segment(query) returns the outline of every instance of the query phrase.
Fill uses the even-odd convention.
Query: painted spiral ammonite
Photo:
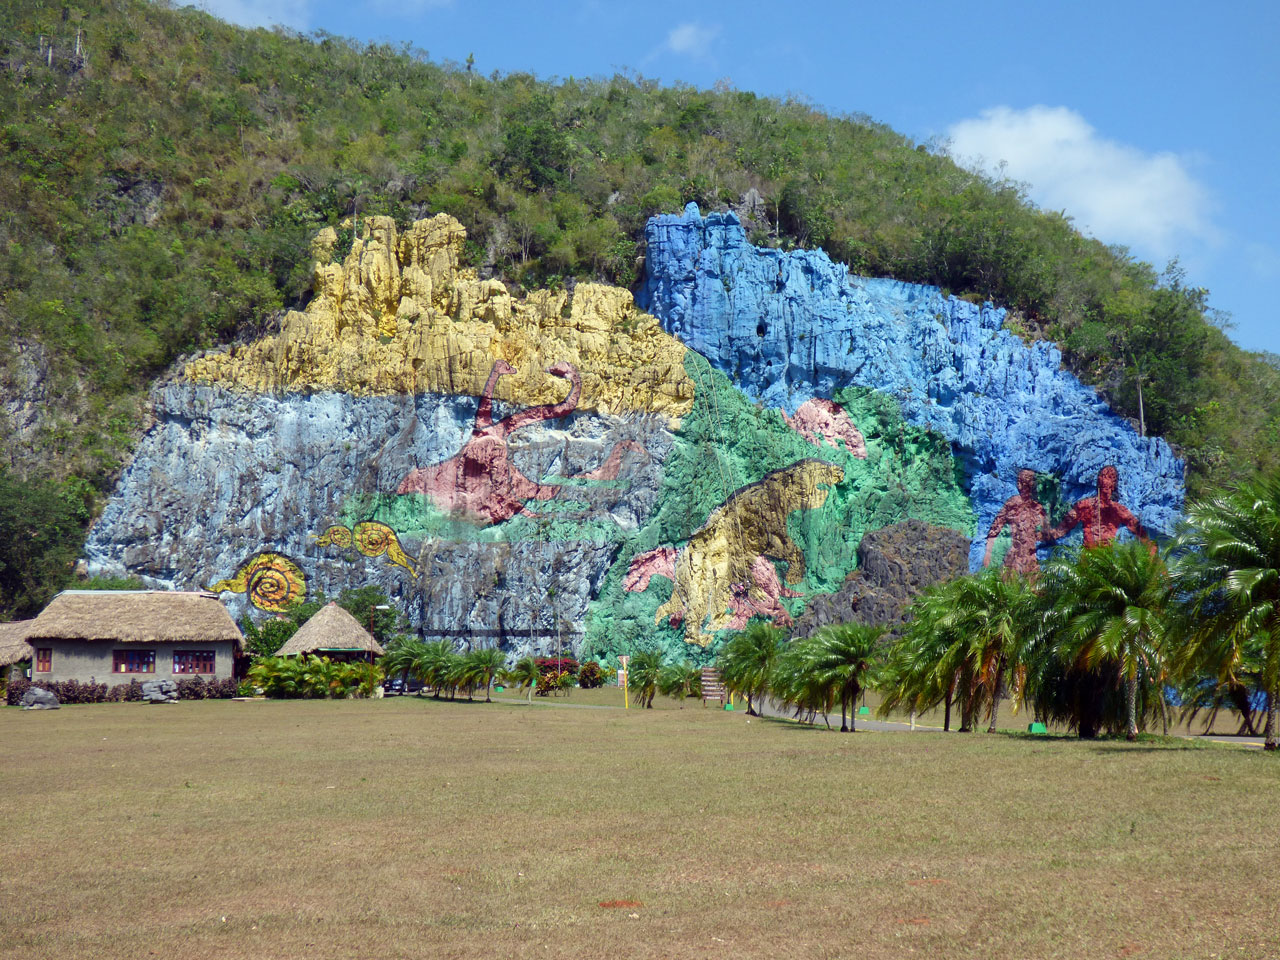
[[[316,546],[327,546],[332,545],[343,549],[348,548],[352,545],[352,534],[350,529],[341,525],[334,525],[327,528],[316,540]]]
[[[352,538],[357,550],[366,556],[377,557],[385,554],[389,562],[402,567],[411,573],[415,573],[414,566],[402,547],[394,530],[385,524],[372,521],[367,521],[356,525],[352,531]]]
[[[267,612],[283,612],[306,598],[306,578],[299,566],[292,560],[281,554],[270,552],[261,552],[248,559],[230,579],[220,581],[207,588],[213,592],[226,592],[245,593],[254,606]]]

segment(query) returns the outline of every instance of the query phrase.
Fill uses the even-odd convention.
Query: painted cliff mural
[[[1033,572],[1053,545],[1167,534],[1181,505],[1181,466],[1161,440],[1142,439],[1063,369],[1048,345],[1026,346],[1002,329],[1003,312],[943,297],[935,288],[853,277],[819,252],[783,252],[748,245],[735,217],[688,210],[649,223],[645,282],[639,295],[592,283],[520,296],[458,264],[466,234],[445,214],[401,228],[387,217],[364,218],[349,251],[337,251],[337,232],[324,229],[313,243],[315,294],[305,311],[288,313],[277,335],[197,357],[153,392],[155,420],[85,548],[93,572],[137,575],[156,585],[217,590],[237,613],[267,616],[305,595],[376,583],[398,602],[421,635],[501,647],[513,656],[564,645],[584,656],[609,657],[650,645],[704,663],[724,636],[756,616],[800,632],[841,617],[892,618],[913,589],[956,573],[958,559]]]

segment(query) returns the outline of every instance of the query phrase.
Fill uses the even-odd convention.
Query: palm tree
[[[437,641],[417,644],[413,647],[415,655],[411,662],[410,670],[422,683],[433,688],[433,696],[438,699],[448,681],[453,659],[455,655],[451,644],[446,641]]]
[[[840,700],[842,712],[841,732],[852,732],[857,728],[853,710],[858,699],[871,680],[879,653],[880,639],[884,632],[884,627],[848,623],[822,627],[812,639],[812,652],[806,659],[806,665],[821,685],[832,691]]]
[[[818,644],[812,637],[788,642],[780,653],[771,674],[770,691],[775,700],[796,708],[796,718],[812,724],[818,712],[822,712],[829,729],[830,724],[827,718],[834,705],[837,695],[834,685],[814,668],[814,657],[818,650]]]
[[[399,675],[402,679],[410,673],[414,663],[422,654],[423,643],[415,638],[405,635],[397,635],[388,642],[385,652],[378,662],[386,676]]]
[[[955,587],[954,582],[928,588],[909,606],[910,619],[906,630],[888,650],[879,683],[883,697],[878,713],[887,717],[893,710],[905,709],[915,713],[923,713],[945,702],[944,730],[949,730],[954,696],[958,692],[961,697],[961,711],[965,718],[969,717],[968,701],[971,684],[959,682],[964,662],[963,638],[953,627],[949,614],[954,604],[953,595]]]
[[[518,661],[510,668],[504,671],[503,676],[504,681],[516,686],[517,690],[528,688],[528,702],[532,702],[533,693],[539,681],[540,673],[537,663],[532,656],[526,656]]]
[[[1160,697],[1166,677],[1165,654],[1168,623],[1169,583],[1166,565],[1145,543],[1133,540],[1082,550],[1077,560],[1061,559],[1050,562],[1045,571],[1046,590],[1053,603],[1046,623],[1045,642],[1055,647],[1058,661],[1078,671],[1100,671],[1102,678],[1113,677],[1124,685],[1126,738],[1132,741],[1138,737],[1138,691],[1141,682]]]
[[[785,643],[786,633],[763,620],[752,620],[746,628],[731,638],[722,650],[718,659],[718,666],[726,691],[747,697],[748,715],[758,715],[754,704],[765,696],[770,688],[774,667]]]
[[[701,672],[691,661],[687,660],[677,664],[672,664],[662,668],[658,678],[658,690],[662,695],[681,700],[701,695]]]
[[[886,697],[880,708],[881,714],[904,705],[921,712],[946,699],[949,709],[953,692],[959,696],[961,708],[961,732],[971,731],[984,704],[989,707],[989,733],[996,730],[1001,693],[1007,686],[1022,696],[1025,676],[1023,657],[1027,642],[1036,632],[1038,603],[1028,579],[1001,568],[990,568],[977,575],[963,577],[925,592],[912,606],[913,618],[902,640],[891,649],[885,680]]]
[[[633,654],[627,672],[627,681],[628,689],[636,694],[637,703],[651,709],[663,667],[661,652],[654,650]]]
[[[491,702],[490,689],[494,675],[501,669],[505,661],[505,655],[497,647],[471,651],[466,658],[469,664],[470,675],[475,678],[477,683],[483,682],[486,690],[486,702]]]
[[[1265,696],[1264,749],[1275,750],[1280,746],[1277,712],[1280,707],[1280,475],[1245,485],[1226,494],[1190,505],[1186,512],[1185,527],[1176,540],[1175,593],[1184,600],[1197,626],[1185,633],[1186,643],[1178,662],[1183,668],[1203,670],[1223,687],[1257,686]]]

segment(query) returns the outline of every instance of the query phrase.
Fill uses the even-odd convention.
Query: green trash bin
[[[865,704],[858,709],[858,716],[868,716],[870,713],[869,709]]]
[[[1040,722],[1032,722],[1028,727],[1028,732],[1032,734],[1047,734],[1047,729],[1046,725]]]

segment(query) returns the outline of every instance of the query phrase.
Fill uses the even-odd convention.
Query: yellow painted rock
[[[636,306],[628,290],[599,284],[579,283],[570,302],[567,293],[542,290],[515,299],[498,280],[479,280],[474,271],[458,267],[466,230],[454,218],[441,213],[400,232],[390,217],[367,217],[361,222],[362,230],[342,264],[327,262],[338,240],[335,231],[325,227],[313,241],[315,295],[304,312],[289,312],[278,335],[203,356],[186,365],[189,380],[267,392],[341,391],[353,394],[437,393],[479,395],[496,360],[507,361],[518,373],[501,379],[495,398],[522,406],[550,404],[563,399],[563,382],[545,370],[561,360],[575,365],[583,381],[578,409],[616,414],[635,412],[664,414],[674,427],[691,408],[695,386],[684,369],[685,347]]]

